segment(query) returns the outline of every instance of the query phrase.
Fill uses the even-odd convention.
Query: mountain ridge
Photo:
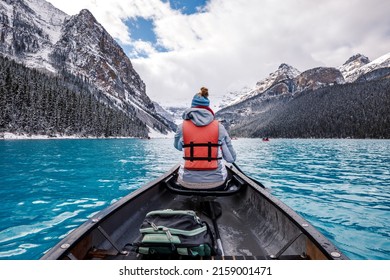
[[[73,16],[67,15],[44,0],[8,0],[0,3],[0,22],[2,29],[0,36],[0,53],[5,56],[25,65],[53,75],[61,75],[68,73],[82,78],[98,91],[103,92],[110,101],[105,104],[128,115],[130,119],[136,117],[146,124],[150,131],[156,130],[162,134],[167,134],[176,128],[170,122],[157,113],[153,104],[146,92],[146,87],[140,76],[134,69],[130,60],[119,45],[96,19],[91,12],[85,9]],[[99,93],[95,98],[99,99]]]
[[[372,61],[367,57],[361,54],[357,54],[352,56],[342,65],[338,67],[317,67],[306,70],[302,72],[290,65],[283,63],[278,67],[278,69],[271,73],[266,77],[256,83],[255,87],[245,86],[243,89],[227,93],[222,99],[218,106],[218,110],[220,110],[244,101],[256,95],[265,93],[272,86],[283,80],[291,80],[299,75],[303,73],[308,73],[321,69],[328,69],[328,73],[333,72],[333,75],[338,75],[336,70],[340,71],[344,81],[342,81],[341,77],[338,77],[337,84],[354,82],[364,75],[377,69],[390,67],[390,52]]]
[[[216,113],[216,117],[222,121],[233,137],[338,137],[337,133],[342,137],[350,137],[390,137],[387,131],[389,125],[387,119],[390,114],[390,110],[383,108],[390,98],[390,93],[386,94],[390,89],[385,87],[389,84],[381,81],[390,79],[390,53],[371,62],[362,55],[352,56],[343,66],[349,66],[343,69],[332,67],[318,67],[307,70],[294,77],[290,77],[286,79],[275,77],[271,80],[278,81],[263,91],[252,94],[254,90],[249,91],[246,95],[240,96],[241,100],[221,109]],[[345,116],[346,112],[350,112],[349,108],[357,108],[354,114],[361,124],[360,130],[364,128],[371,132],[370,127],[374,127],[373,119],[377,120],[377,126],[383,135],[374,132],[365,134],[360,132],[355,135],[348,130],[347,126],[356,127],[352,123],[345,121],[345,127],[339,123],[339,131],[330,131],[322,132],[321,123],[328,124],[333,117],[321,111],[328,110],[341,118],[348,120]],[[337,100],[337,93],[350,98],[340,98],[345,104],[337,104],[328,99],[329,106],[322,102],[323,98],[318,93],[329,93]],[[371,105],[364,102],[370,102],[377,105],[379,110],[384,115],[383,119],[378,119],[377,113],[365,114],[366,118],[361,119],[358,110],[374,110]],[[294,128],[302,134],[290,133],[291,128],[302,124],[310,133]],[[347,89],[355,89],[355,84],[357,85],[356,89],[361,92],[359,100],[355,100],[353,94]],[[306,108],[308,104],[319,109],[318,115]],[[364,93],[375,98],[364,98]],[[349,82],[351,76],[355,76],[353,82]],[[323,107],[315,107],[317,103],[321,103]],[[306,110],[312,113],[307,114],[300,110]],[[288,112],[292,116],[287,116],[282,112]],[[290,122],[289,118],[294,119],[294,123]],[[291,123],[285,128],[284,123]],[[280,130],[282,126],[286,131]],[[295,104],[301,104],[302,108]],[[313,128],[317,128],[318,134]],[[295,108],[295,112],[290,108]]]

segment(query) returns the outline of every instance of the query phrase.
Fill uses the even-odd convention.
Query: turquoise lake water
[[[166,172],[180,160],[181,153],[173,148],[172,139],[141,140],[137,139],[91,140],[0,140],[0,259],[38,259],[50,248],[93,215],[125,195]],[[351,259],[390,260],[390,140],[305,140],[271,139],[270,143],[256,139],[240,139],[232,141],[239,157],[236,162],[244,172],[260,181],[275,195],[316,227]]]

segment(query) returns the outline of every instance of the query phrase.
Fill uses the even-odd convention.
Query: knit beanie
[[[192,100],[191,107],[202,106],[204,106],[209,107],[210,103],[209,99],[206,97],[204,97],[199,94],[195,94],[195,95]]]

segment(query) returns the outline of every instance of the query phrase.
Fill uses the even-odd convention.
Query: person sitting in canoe
[[[223,189],[227,174],[225,166],[222,162],[222,159],[232,164],[236,159],[236,153],[232,145],[231,140],[224,126],[214,118],[214,113],[209,106],[210,102],[208,98],[208,88],[202,87],[199,93],[195,94],[192,100],[191,107],[183,113],[183,121],[182,125],[178,127],[174,140],[174,147],[180,151],[184,150],[184,163],[180,166],[178,179],[178,183],[185,188],[194,189],[203,189],[216,190]]]

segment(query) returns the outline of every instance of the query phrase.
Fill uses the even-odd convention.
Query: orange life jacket
[[[197,126],[190,120],[185,120],[183,123],[182,133],[183,131],[184,153],[184,157],[185,163],[184,168],[191,170],[213,170],[218,168],[218,160],[223,159],[218,156],[218,149],[222,145],[218,144],[219,132],[219,122],[216,120],[205,126]]]

